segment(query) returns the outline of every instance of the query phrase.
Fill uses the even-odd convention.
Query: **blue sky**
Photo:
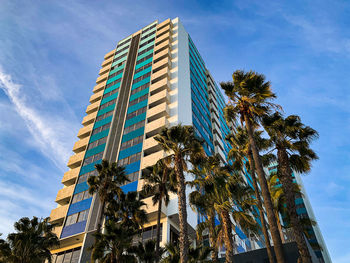
[[[350,43],[349,17],[350,3],[346,1],[325,0],[313,1],[252,1],[248,0],[226,1],[53,1],[31,1],[1,0],[0,13],[0,232],[5,234],[12,230],[12,223],[23,216],[48,216],[51,209],[55,207],[54,200],[69,157],[84,115],[104,54],[113,49],[119,40],[157,19],[162,20],[179,16],[203,57],[209,70],[217,81],[227,81],[235,69],[255,70],[266,75],[278,96],[277,102],[283,106],[286,114],[299,114],[303,122],[319,131],[321,137],[313,145],[320,158],[314,164],[312,172],[303,178],[308,194],[333,261],[339,263],[350,262],[350,252],[346,250],[350,241],[350,175],[350,97],[349,93]]]

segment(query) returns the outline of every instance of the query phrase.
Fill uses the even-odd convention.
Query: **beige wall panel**
[[[82,152],[81,152],[70,157],[70,158],[68,162],[67,166],[72,169],[77,168],[81,163],[84,157],[85,151],[84,151]]]
[[[84,117],[82,123],[85,127],[86,126],[92,123],[93,123],[93,122],[95,119],[97,115],[97,112],[94,112]]]
[[[72,169],[64,173],[64,175],[62,179],[62,183],[65,185],[69,184],[70,185],[75,183],[75,181],[79,174],[80,168],[81,167],[77,167],[77,168]]]
[[[87,137],[85,138],[80,140],[75,143],[73,147],[73,152],[77,153],[85,150],[87,145],[89,141],[89,137]]]
[[[85,138],[86,137],[90,136],[90,134],[93,128],[93,123],[89,125],[85,125],[87,126],[81,128],[78,133],[77,137],[81,139]]]

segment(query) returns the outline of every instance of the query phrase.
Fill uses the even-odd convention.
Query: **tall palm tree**
[[[293,179],[293,170],[302,173],[309,172],[311,168],[311,161],[318,158],[315,152],[310,147],[310,142],[314,139],[318,137],[318,133],[312,128],[301,123],[300,117],[295,115],[291,115],[285,118],[279,113],[277,112],[269,116],[264,116],[263,121],[264,128],[270,136],[270,140],[273,144],[273,150],[276,150],[278,163],[277,170],[278,176],[281,182],[290,221],[296,241],[301,259],[303,263],[307,263],[312,262],[310,254],[303,234],[303,230],[298,217],[295,204],[295,195]]]
[[[106,203],[109,199],[113,199],[115,197],[112,195],[118,195],[122,193],[120,186],[121,185],[128,181],[128,179],[125,173],[125,168],[117,165],[117,163],[110,163],[106,160],[102,160],[102,164],[97,164],[95,165],[98,175],[89,177],[87,182],[89,186],[88,192],[92,195],[92,194],[97,193],[100,199],[101,203],[101,207],[100,219],[99,217],[97,232],[101,232],[101,227],[105,214]]]
[[[186,163],[190,156],[202,151],[201,142],[195,135],[194,130],[192,126],[187,126],[177,125],[170,128],[164,128],[159,135],[155,136],[155,139],[164,150],[168,153],[170,153],[170,158],[174,168],[178,185],[177,187],[179,218],[180,238],[179,236],[180,250],[180,263],[188,263],[188,252],[189,244],[187,224],[187,209],[186,198],[185,171],[188,168]]]
[[[242,123],[244,122],[247,131],[256,171],[260,185],[272,238],[273,239],[275,255],[278,263],[284,263],[285,261],[281,239],[279,233],[277,224],[272,205],[271,198],[262,164],[260,157],[258,148],[254,139],[254,130],[253,123],[257,121],[263,115],[270,112],[272,108],[278,108],[278,105],[269,102],[277,96],[271,91],[270,82],[265,82],[265,76],[252,71],[246,72],[239,70],[234,72],[232,76],[233,80],[234,81],[221,83],[221,85],[229,99],[228,105],[226,106],[226,110],[228,121],[235,121],[239,117]]]
[[[59,242],[57,236],[52,231],[54,226],[49,223],[49,218],[41,219],[34,217],[31,219],[24,217],[14,224],[15,233],[10,233],[7,238],[7,243],[3,239],[1,242],[1,250],[0,254],[2,258],[3,262],[20,263],[27,263],[42,262],[46,260],[51,263],[51,255],[50,251],[53,247],[58,246]]]
[[[107,209],[105,215],[123,224],[129,225],[137,229],[143,228],[143,225],[148,222],[147,214],[143,207],[147,205],[142,201],[139,195],[136,191],[126,193],[122,192],[119,194],[119,198],[113,199],[108,202]]]
[[[255,220],[251,215],[253,205],[255,204],[251,197],[252,193],[251,188],[244,185],[239,175],[229,174],[224,166],[222,174],[217,174],[212,180],[208,181],[207,188],[211,193],[210,197],[214,203],[214,207],[219,217],[219,219],[222,225],[222,231],[224,243],[226,248],[225,261],[227,263],[232,263],[234,254],[233,230],[233,224],[230,217],[246,232],[251,231],[255,233],[257,229]]]
[[[160,253],[160,231],[161,209],[163,201],[166,207],[169,202],[169,192],[172,189],[169,178],[169,174],[171,174],[173,170],[169,169],[168,162],[166,158],[158,161],[153,167],[149,168],[150,172],[142,174],[141,179],[145,180],[146,184],[142,187],[142,193],[146,196],[153,195],[152,200],[154,205],[158,204],[157,218],[156,251],[156,255],[159,260],[162,253]]]
[[[252,154],[251,147],[249,146],[249,142],[248,135],[245,129],[240,126],[238,126],[235,133],[228,134],[227,139],[231,146],[231,148],[228,154],[228,159],[232,160],[236,169],[241,170],[244,174],[244,167],[248,170],[252,180],[255,196],[257,202],[257,206],[259,211],[259,215],[266,246],[268,257],[270,263],[274,263],[274,255],[273,255],[269,237],[267,223],[265,219],[263,206],[255,174],[255,167]],[[264,139],[260,137],[262,131],[255,131],[254,134],[255,139],[258,143],[260,151],[266,144]],[[246,158],[248,158],[248,163],[246,162]]]
[[[138,230],[130,224],[120,223],[114,220],[110,219],[106,220],[104,233],[98,232],[95,233],[95,243],[92,248],[91,258],[94,263],[97,260],[102,263],[116,263],[137,262],[135,257],[130,250],[132,244],[133,236],[137,234]]]
[[[205,217],[205,221],[198,224],[197,227],[197,235],[199,239],[201,239],[203,231],[208,228],[209,234],[209,239],[210,245],[212,249],[211,256],[212,262],[218,262],[218,253],[220,242],[218,238],[221,227],[217,227],[215,223],[215,212],[213,199],[210,197],[211,193],[206,190],[207,180],[211,180],[220,169],[220,161],[218,156],[202,156],[193,160],[192,159],[193,168],[191,172],[196,178],[192,181],[187,183],[192,187],[196,187],[196,190],[191,192],[189,196],[189,201],[192,208],[197,211],[198,214]]]

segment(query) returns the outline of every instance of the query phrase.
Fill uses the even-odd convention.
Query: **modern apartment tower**
[[[125,166],[130,182],[122,187],[124,192],[141,190],[142,184],[140,177],[143,169],[154,164],[166,155],[153,138],[164,127],[179,124],[194,126],[196,134],[204,140],[204,149],[209,156],[217,152],[225,161],[229,147],[224,138],[229,131],[223,115],[224,97],[205,66],[204,62],[190,37],[179,20],[175,18],[160,23],[156,21],[118,42],[117,47],[105,55],[89,104],[82,122],[83,126],[78,133],[78,139],[73,148],[74,155],[68,161],[69,170],[64,174],[62,181],[64,186],[58,193],[56,198],[57,208],[53,209],[50,216],[51,222],[56,224],[55,233],[60,237],[60,247],[52,251],[54,255],[54,263],[87,262],[90,257],[89,248],[94,240],[93,234],[97,227],[97,219],[101,213],[98,195],[89,196],[87,178],[96,172],[94,166],[103,159]],[[178,223],[177,196],[173,195],[169,205],[162,208],[162,245],[178,237]],[[151,198],[145,199],[150,222],[144,227],[143,240],[154,237],[156,221],[156,207],[152,206]],[[194,232],[199,217],[189,208],[187,213],[190,232]],[[247,238],[241,230],[237,240],[237,247],[242,251],[254,245],[249,242],[239,242]]]

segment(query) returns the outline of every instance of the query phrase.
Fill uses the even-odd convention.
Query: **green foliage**
[[[31,219],[24,217],[14,224],[15,231],[17,232],[8,234],[7,240],[0,239],[0,262],[13,263],[34,263],[46,261],[51,262],[51,255],[50,250],[59,244],[57,236],[52,231],[55,226],[49,223],[49,218],[41,219],[34,217]]]

